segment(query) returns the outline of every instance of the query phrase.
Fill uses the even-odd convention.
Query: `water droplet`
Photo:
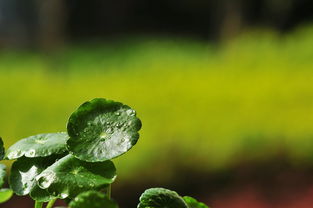
[[[130,116],[135,116],[136,112],[134,110],[130,109],[129,109],[125,112]]]
[[[64,199],[68,197],[68,194],[66,193],[61,193],[61,198]]]
[[[117,121],[116,126],[117,128],[121,128],[123,125],[123,123],[118,123]]]
[[[106,131],[106,133],[111,134],[113,133],[113,128],[108,128]]]
[[[36,153],[37,152],[33,149],[32,149],[27,152],[25,154],[26,157],[34,157]]]
[[[115,115],[119,116],[120,114],[120,112],[115,112]]]
[[[96,186],[92,183],[88,184],[92,187]]]
[[[44,173],[39,175],[39,176],[36,177],[37,182],[38,180],[38,184],[41,188],[45,189],[49,187],[53,182],[55,179],[56,178],[54,173],[52,172],[44,172]]]

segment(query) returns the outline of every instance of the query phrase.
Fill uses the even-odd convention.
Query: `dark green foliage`
[[[1,161],[4,157],[5,151],[3,144],[3,141],[1,137],[0,138],[0,159]]]
[[[136,116],[135,111],[128,106],[121,103],[99,98],[83,103],[70,117],[67,126],[68,133],[58,133],[40,134],[22,139],[9,148],[6,155],[6,159],[16,159],[12,166],[9,180],[11,189],[0,189],[0,203],[7,200],[12,196],[13,192],[19,195],[29,195],[36,201],[35,208],[42,208],[44,202],[49,202],[46,208],[51,208],[57,198],[65,199],[69,204],[69,208],[118,208],[118,205],[110,197],[111,183],[113,183],[116,177],[116,169],[113,163],[110,159],[115,158],[125,153],[135,145],[139,137],[139,131],[141,127],[141,122]],[[203,204],[190,197],[183,198],[173,191],[162,188],[152,188],[145,191],[141,196],[138,208],[209,208]],[[5,166],[0,164],[0,188],[3,185],[5,177]],[[0,158],[3,158],[4,154],[3,142],[0,137]],[[99,191],[107,189],[106,195]]]
[[[138,208],[188,208],[187,204],[184,201],[176,192],[167,189],[161,188],[152,188],[147,190],[142,194],[140,198],[140,202],[138,206]]]
[[[94,191],[88,191],[80,194],[72,200],[70,204],[69,205],[70,208],[112,208],[118,208],[118,205],[112,200],[107,197],[107,196],[100,192]]]

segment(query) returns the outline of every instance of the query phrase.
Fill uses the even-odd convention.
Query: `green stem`
[[[107,195],[110,200],[111,198],[111,184],[110,184],[107,189]]]
[[[47,208],[52,208],[57,199],[53,199],[49,201],[46,207]]]
[[[42,208],[43,204],[43,202],[41,202],[35,201],[35,207],[33,208]]]

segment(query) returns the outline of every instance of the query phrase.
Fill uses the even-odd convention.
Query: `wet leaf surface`
[[[39,187],[43,189],[47,189],[49,193],[59,198],[64,198],[68,197],[73,198],[82,192],[106,186],[110,184],[115,180],[116,174],[116,170],[114,164],[110,161],[90,163],[82,161],[78,159],[71,155],[67,155],[49,167],[36,177]]]
[[[6,154],[6,158],[12,160],[10,159],[15,159],[20,158],[23,156],[31,158],[38,157],[44,157],[49,156],[55,154],[59,154],[64,153],[67,151],[66,146],[66,140],[68,139],[68,135],[63,132],[59,132],[61,133],[54,133],[40,134],[33,136],[28,137],[20,140],[14,144],[7,150]]]

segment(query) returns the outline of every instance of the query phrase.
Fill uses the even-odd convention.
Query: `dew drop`
[[[37,182],[38,180],[38,184],[41,188],[45,189],[49,187],[53,182],[55,179],[55,174],[52,172],[46,172],[42,174],[37,177],[36,178]]]
[[[68,197],[68,194],[66,193],[61,193],[61,198],[65,199],[66,198]]]
[[[36,153],[37,152],[33,149],[32,149],[27,152],[25,154],[26,157],[34,157]]]
[[[115,115],[119,116],[120,114],[120,112],[115,112]]]
[[[113,129],[112,128],[108,128],[106,131],[106,133],[111,134],[113,133]]]
[[[136,112],[134,110],[130,109],[129,109],[125,112],[130,116],[135,116]]]

